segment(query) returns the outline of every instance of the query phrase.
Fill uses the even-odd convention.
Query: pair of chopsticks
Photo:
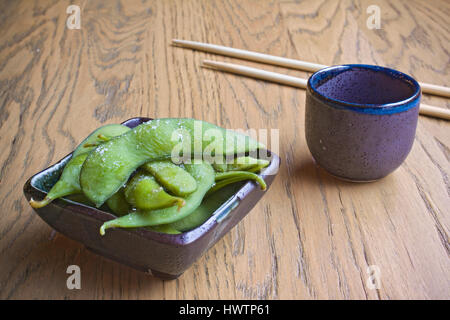
[[[286,67],[309,72],[315,72],[328,66],[319,64],[292,59],[239,49],[217,45],[192,41],[173,39],[172,43],[176,46],[232,57],[273,65]],[[287,85],[300,88],[306,88],[307,83],[306,79],[291,76],[236,64],[207,60],[203,60],[203,65],[213,69],[241,75],[249,77]],[[420,104],[420,114],[448,120],[450,120],[450,110],[424,104]],[[446,97],[450,98],[450,88],[426,83],[419,82],[423,93]]]

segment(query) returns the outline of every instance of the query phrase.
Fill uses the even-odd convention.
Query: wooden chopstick
[[[315,72],[326,67],[326,65],[319,64],[281,57],[261,53],[218,45],[204,43],[193,41],[174,39],[173,38],[172,43],[177,46],[207,52],[253,61],[296,69],[311,72]],[[424,93],[446,97],[450,97],[450,88],[443,86],[419,82],[423,93]]]
[[[219,62],[215,61],[208,60],[204,60],[203,65],[217,70],[224,71],[245,76],[268,81],[305,89],[307,84],[307,80],[305,79],[295,77],[282,74],[259,69],[230,63]]]
[[[450,110],[440,107],[433,106],[421,103],[420,105],[419,114],[424,115],[442,119],[449,120],[450,120]]]
[[[281,57],[234,48],[211,44],[192,41],[173,39],[172,41],[174,45],[212,53],[253,61],[295,69],[312,72],[315,72],[328,66],[319,64]]]
[[[204,60],[202,65],[216,70],[228,72],[254,78],[287,85],[299,88],[306,88],[307,84],[307,80],[305,79],[295,77],[282,74],[259,69],[230,63],[220,62],[208,60]],[[420,104],[419,114],[448,120],[450,120],[450,110],[424,104]]]

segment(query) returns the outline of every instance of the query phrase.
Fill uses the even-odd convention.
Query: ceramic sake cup
[[[395,70],[378,66],[353,64],[329,67],[312,74],[307,83],[305,125],[307,145],[315,161],[328,172],[341,179],[359,182],[373,181],[384,177],[399,167],[408,155],[413,145],[418,118],[421,93],[419,84],[412,77]]]

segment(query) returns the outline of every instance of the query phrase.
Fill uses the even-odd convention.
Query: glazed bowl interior
[[[405,104],[415,99],[420,93],[420,87],[416,80],[405,74],[389,68],[369,65],[342,65],[322,69],[311,76],[308,82],[311,91],[318,97],[335,103],[349,106],[360,107],[386,106],[393,107]]]

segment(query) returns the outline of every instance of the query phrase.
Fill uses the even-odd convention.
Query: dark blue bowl
[[[421,92],[419,84],[412,77],[392,69],[378,66],[355,64],[329,67],[315,73],[308,79],[306,99],[305,126],[307,143],[312,155],[318,164],[335,176],[346,180],[357,181],[373,181],[386,176],[400,166],[410,152],[414,140],[418,117]]]

